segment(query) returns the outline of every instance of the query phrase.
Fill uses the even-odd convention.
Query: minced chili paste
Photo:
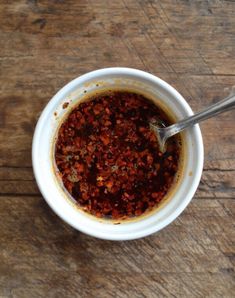
[[[156,137],[149,124],[153,119],[157,120],[159,125],[169,125],[171,122],[166,114],[151,101],[142,95],[125,91],[113,91],[97,95],[75,107],[64,121],[59,129],[55,149],[55,161],[64,186],[77,203],[87,212],[98,217],[107,217],[115,219],[127,218],[140,215],[158,205],[171,187],[178,169],[180,150],[178,139],[173,137],[169,140],[166,152],[162,153],[159,149]]]

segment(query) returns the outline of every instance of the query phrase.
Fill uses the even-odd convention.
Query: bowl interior
[[[110,89],[124,89],[139,92],[151,98],[165,110],[168,110],[178,120],[192,114],[191,109],[179,93],[173,88],[163,81],[154,76],[141,71],[122,68],[113,68],[95,71],[87,74],[74,80],[68,84],[57,93],[48,104],[44,110],[37,124],[33,141],[33,166],[36,179],[39,187],[44,197],[53,210],[64,220],[72,226],[81,231],[96,237],[113,240],[122,240],[139,238],[148,235],[161,229],[175,219],[184,209],[190,201],[198,185],[201,176],[203,160],[203,149],[201,135],[199,127],[195,126],[185,131],[184,136],[184,165],[180,181],[172,198],[168,200],[163,206],[147,216],[134,221],[124,221],[118,225],[113,224],[113,222],[100,220],[88,215],[74,206],[71,200],[68,199],[62,190],[55,175],[53,167],[53,157],[52,150],[55,136],[61,119],[76,105],[86,97],[100,91]],[[70,103],[66,109],[62,108],[64,103]]]

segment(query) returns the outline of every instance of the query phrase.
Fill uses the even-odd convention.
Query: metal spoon
[[[165,153],[165,144],[168,138],[169,138],[180,132],[185,129],[201,121],[205,120],[218,114],[229,110],[233,107],[235,107],[235,94],[232,94],[224,99],[200,112],[193,115],[174,124],[167,127],[161,128],[156,125],[157,124],[151,123],[150,122],[150,127],[155,133],[157,137],[159,144],[160,150]]]

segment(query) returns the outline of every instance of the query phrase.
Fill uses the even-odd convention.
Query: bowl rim
[[[62,97],[67,93],[72,91],[77,85],[93,78],[99,79],[98,76],[117,75],[131,75],[140,77],[159,85],[164,89],[170,92],[175,98],[179,99],[181,107],[188,115],[192,115],[193,113],[189,105],[186,101],[176,89],[163,80],[156,76],[144,71],[136,69],[123,67],[113,67],[109,68],[104,68],[92,71],[78,77],[69,82],[56,93],[47,104],[43,110],[38,120],[35,130],[32,142],[32,162],[34,175],[40,191],[46,201],[55,213],[67,223],[76,229],[84,233],[97,238],[109,240],[129,240],[141,238],[157,232],[168,225],[178,217],[188,205],[197,189],[200,181],[203,168],[204,154],[203,142],[201,132],[198,124],[193,127],[194,134],[197,144],[197,156],[199,157],[197,163],[197,169],[194,169],[194,178],[186,197],[181,203],[168,217],[161,221],[157,228],[153,226],[147,230],[143,230],[142,233],[133,233],[129,235],[123,234],[102,233],[87,228],[83,226],[80,226],[62,212],[57,209],[50,198],[49,198],[46,190],[42,183],[42,180],[40,174],[40,169],[37,161],[38,139],[48,112],[55,104]]]

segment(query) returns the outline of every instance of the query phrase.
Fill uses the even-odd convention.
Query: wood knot
[[[32,24],[39,25],[40,29],[43,29],[45,26],[47,21],[45,21],[47,20],[43,18],[39,18],[35,20],[32,22]]]

